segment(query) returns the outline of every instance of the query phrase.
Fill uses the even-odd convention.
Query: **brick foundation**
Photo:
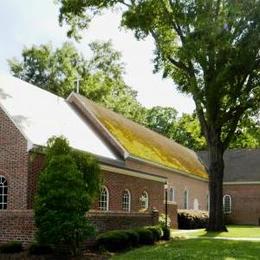
[[[2,210],[4,211],[0,211],[0,243],[4,243],[8,241],[14,241],[12,240],[23,241],[25,245],[26,244],[30,243],[34,238],[35,229],[33,217],[33,212],[30,210]]]
[[[149,213],[132,213],[114,212],[108,213],[110,212],[104,212],[104,213],[97,211],[92,211],[87,214],[87,217],[90,221],[96,228],[97,232],[103,232],[111,230],[120,229],[128,229],[150,225],[157,225],[158,223],[158,219],[159,215],[158,211],[156,211]]]
[[[158,219],[159,215],[158,211],[154,211],[149,213],[134,213],[112,212],[106,212],[92,211],[87,214],[87,217],[92,224],[96,227],[97,233],[103,232],[116,229],[126,229],[133,228],[150,225],[154,225],[158,224]],[[24,245],[30,244],[34,239],[36,228],[34,224],[33,215],[33,210],[5,210],[0,212],[0,243],[4,243],[15,240],[22,241]]]

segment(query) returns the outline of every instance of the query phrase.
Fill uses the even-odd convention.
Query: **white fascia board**
[[[126,150],[117,140],[107,129],[100,121],[92,112],[92,111],[88,109],[84,103],[78,98],[76,93],[72,92],[68,97],[66,100],[70,103],[73,103],[73,98],[75,98],[87,112],[96,122],[102,130],[103,131],[111,138],[118,148],[117,149],[122,151],[123,153],[123,158],[125,159],[129,157],[129,153]],[[76,104],[75,104],[76,106],[78,105]],[[109,143],[109,140],[108,141]]]

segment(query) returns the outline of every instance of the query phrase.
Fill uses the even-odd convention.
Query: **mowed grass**
[[[174,259],[183,260],[192,259],[197,260],[206,259],[215,260],[222,259],[228,260],[239,259],[260,260],[260,242],[236,241],[226,240],[208,239],[204,239],[197,239],[177,240],[173,240],[169,242],[155,245],[156,246],[149,246],[143,247],[130,251],[126,253],[113,256],[113,260],[119,259],[126,260],[159,260]]]
[[[228,232],[207,232],[205,229],[189,233],[184,233],[182,234],[186,237],[224,237],[231,238],[229,237],[236,238],[259,238],[260,240],[260,226],[240,225],[229,225],[228,227],[227,225]],[[174,235],[175,234],[179,235],[182,233],[177,233],[173,232],[173,237]]]

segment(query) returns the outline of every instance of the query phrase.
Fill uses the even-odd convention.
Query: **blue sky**
[[[180,112],[191,113],[194,108],[194,104],[191,98],[178,93],[172,81],[168,80],[162,79],[160,74],[152,74],[153,66],[152,62],[154,45],[152,39],[148,39],[144,41],[137,41],[134,37],[132,32],[123,29],[119,29],[120,14],[107,12],[102,16],[95,19],[91,24],[88,30],[83,33],[83,39],[79,44],[75,43],[76,47],[86,56],[89,54],[88,43],[94,40],[107,40],[111,39],[115,48],[122,52],[122,58],[126,66],[126,72],[125,79],[128,84],[138,91],[138,99],[144,106],[149,107],[157,105],[164,106],[173,106]],[[67,41],[66,34],[66,28],[61,28],[58,23],[58,6],[55,5],[53,0],[13,0],[4,1],[0,1],[0,29],[1,33],[0,46],[0,72],[9,73],[8,65],[6,59],[14,57],[19,58],[23,47],[51,42],[56,47],[61,46],[62,42]]]

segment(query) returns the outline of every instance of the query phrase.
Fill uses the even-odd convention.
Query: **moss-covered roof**
[[[123,116],[101,106],[89,100],[82,96],[78,95],[77,96],[89,112],[90,111],[97,118],[116,140],[120,143],[129,154],[139,158],[147,160],[157,164],[171,168],[203,178],[209,178],[203,165],[199,160],[195,152],[151,130],[132,121],[127,119]]]

